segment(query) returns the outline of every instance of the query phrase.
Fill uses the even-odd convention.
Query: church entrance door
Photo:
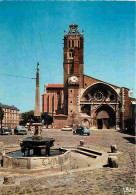
[[[106,110],[101,110],[97,115],[97,123],[98,129],[108,129],[109,127],[109,116],[108,112],[104,111]]]
[[[105,119],[104,117],[103,122],[103,129],[109,129],[109,119]]]
[[[109,129],[109,119],[97,119],[97,125],[98,129]]]
[[[96,121],[97,121],[96,125],[98,129],[110,129],[115,127],[116,118],[116,114],[114,110],[109,106],[107,106],[103,105],[105,106],[101,106],[96,110],[96,114],[95,118],[96,116]]]
[[[102,119],[97,119],[97,123],[98,129],[102,129],[103,127],[103,123]]]

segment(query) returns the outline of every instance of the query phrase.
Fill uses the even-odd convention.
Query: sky
[[[44,84],[53,83],[63,83],[63,47],[64,29],[68,34],[69,26],[70,24],[74,23],[78,24],[80,34],[84,29],[84,74],[88,75],[103,81],[122,87],[133,89],[134,94],[133,97],[136,97],[135,86],[135,18],[135,2],[108,2],[104,1],[84,2],[59,2],[54,1],[48,2],[22,2],[11,2],[1,1],[0,4],[0,66],[0,103],[8,105],[14,105],[19,109],[21,113],[34,109],[35,99],[35,80],[30,78],[35,78],[37,61],[40,63],[40,95],[44,94]],[[16,76],[27,77],[29,78],[21,78]]]

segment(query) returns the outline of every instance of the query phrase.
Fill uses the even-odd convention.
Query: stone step
[[[75,152],[76,152],[89,156],[93,158],[97,158],[98,156],[98,155],[90,153],[91,152],[88,152],[81,150],[76,149]]]
[[[89,148],[82,147],[78,147],[77,149],[85,151],[91,153],[101,156],[103,154],[101,152],[94,150],[93,150]]]

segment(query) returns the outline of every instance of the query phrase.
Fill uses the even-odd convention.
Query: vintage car
[[[74,136],[76,134],[82,135],[87,134],[89,137],[90,133],[90,129],[88,127],[84,126],[80,126],[74,131],[73,132]]]
[[[63,127],[61,130],[64,131],[72,131],[72,127],[68,126]]]
[[[14,130],[14,134],[25,134],[26,136],[27,132],[27,131],[25,127],[23,126],[16,126]]]
[[[1,130],[0,128],[0,134],[3,135],[12,135],[12,131],[10,126],[3,126]]]

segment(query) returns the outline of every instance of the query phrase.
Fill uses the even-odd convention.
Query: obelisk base
[[[41,123],[33,123],[32,125],[34,128],[34,137],[35,135],[41,137],[41,133],[43,124]]]

